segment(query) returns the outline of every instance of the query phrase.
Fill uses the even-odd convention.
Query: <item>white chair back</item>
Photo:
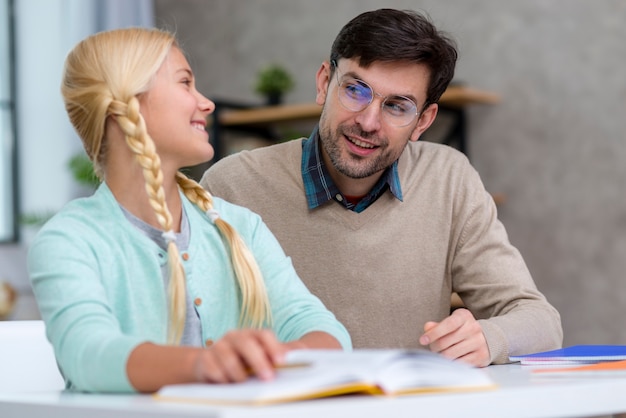
[[[14,392],[28,392],[62,390],[64,386],[64,381],[58,369],[51,344],[46,339],[44,322],[40,320],[30,321],[0,321],[0,393]]]

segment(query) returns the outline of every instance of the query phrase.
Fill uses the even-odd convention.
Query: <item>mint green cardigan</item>
[[[160,268],[167,260],[167,254],[127,220],[108,187],[103,183],[93,196],[71,201],[41,229],[29,250],[28,261],[29,274],[48,337],[53,346],[58,364],[69,388],[85,391],[108,392],[123,392],[134,391],[126,375],[126,362],[132,350],[143,342],[165,343],[167,327],[167,299]],[[351,340],[346,330],[315,296],[308,291],[297,275],[290,260],[259,216],[246,209],[215,197],[214,205],[221,217],[235,227],[256,257],[265,280],[271,305],[274,331],[281,341],[295,340],[312,331],[324,331],[336,337],[345,349],[351,349]],[[201,303],[196,307],[202,326],[202,340],[217,340],[230,330],[237,328],[240,307],[239,292],[227,249],[217,229],[200,210],[183,196],[184,205],[190,224],[191,233],[187,259],[182,261],[186,273],[187,289],[193,299]]]

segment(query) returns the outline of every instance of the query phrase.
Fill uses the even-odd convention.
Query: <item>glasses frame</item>
[[[337,95],[339,103],[347,110],[355,113],[363,111],[373,103],[375,97],[377,96],[381,98],[381,111],[385,120],[395,127],[404,127],[410,125],[420,114],[419,109],[415,101],[406,96],[394,94],[385,96],[379,93],[375,92],[373,88],[366,82],[360,79],[353,77],[342,80],[340,78],[340,72],[338,68],[338,64],[335,60],[331,60],[331,65],[335,70],[337,78]],[[353,109],[349,107],[342,101],[341,88],[348,80],[354,80],[359,84],[369,89],[371,93],[369,101],[361,109]],[[400,99],[405,100],[413,104],[415,111],[411,118],[408,122],[400,124],[396,122],[398,118],[389,113],[385,108],[385,104],[389,98],[396,99]]]

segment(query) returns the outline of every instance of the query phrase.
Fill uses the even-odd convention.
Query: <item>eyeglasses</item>
[[[332,64],[335,68],[337,74],[338,90],[338,98],[343,107],[350,111],[357,112],[361,111],[368,107],[372,102],[375,96],[379,96],[383,99],[381,105],[383,116],[388,123],[397,127],[401,127],[409,125],[419,113],[415,102],[407,97],[398,95],[383,96],[379,93],[375,93],[372,87],[362,80],[351,77],[340,77],[339,71],[336,62],[332,60]]]

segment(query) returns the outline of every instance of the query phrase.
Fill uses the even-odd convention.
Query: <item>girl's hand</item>
[[[196,360],[195,371],[197,380],[202,382],[217,383],[224,383],[241,382],[247,380],[250,375],[254,375],[263,380],[270,380],[275,376],[274,367],[283,362],[285,354],[289,349],[287,345],[279,342],[272,331],[268,330],[244,329],[229,332],[221,339],[211,346],[201,351]]]

